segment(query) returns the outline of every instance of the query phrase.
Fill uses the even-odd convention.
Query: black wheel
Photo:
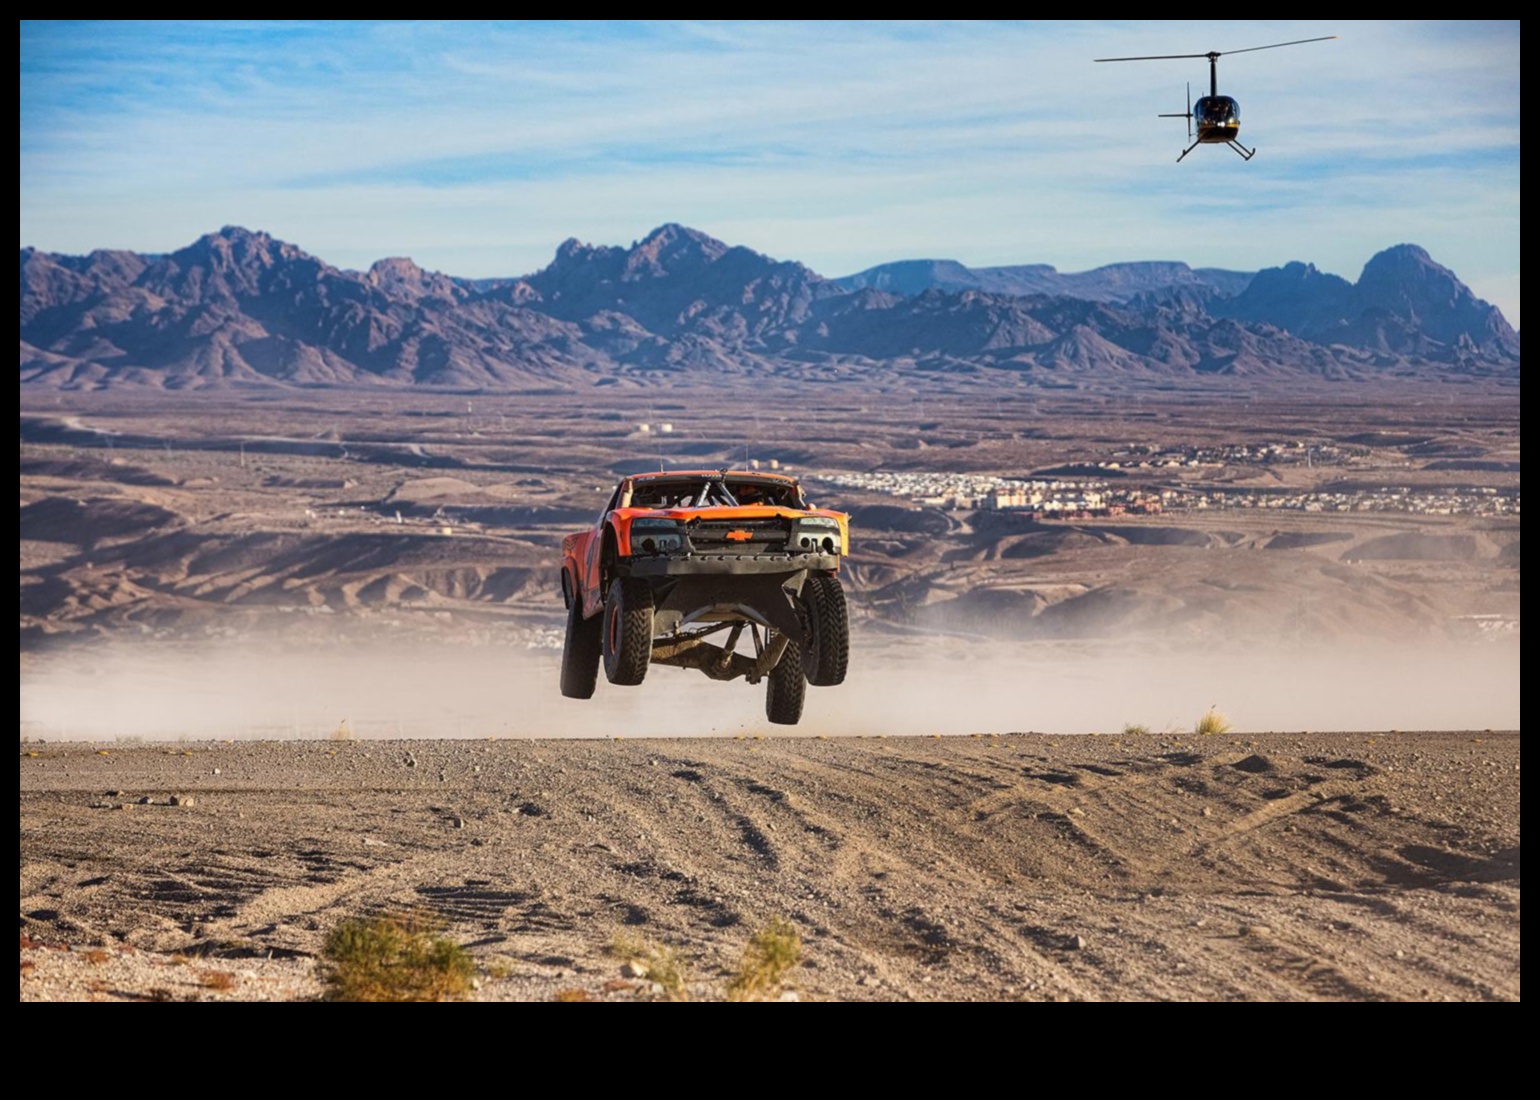
[[[767,676],[766,713],[770,723],[793,725],[798,723],[802,714],[807,683],[803,670],[801,653],[796,642],[789,642],[780,660]]]
[[[807,682],[815,686],[831,686],[841,684],[846,677],[849,655],[849,636],[848,611],[842,587],[837,577],[816,574],[808,577],[802,589],[801,598],[805,632],[801,661]]]
[[[599,616],[589,619],[583,619],[580,596],[574,595],[568,615],[561,667],[561,692],[563,696],[578,699],[588,699],[594,695],[601,653],[602,620]]]
[[[637,685],[643,682],[650,660],[654,612],[653,592],[644,579],[619,577],[611,583],[605,603],[602,636],[603,661],[607,679],[616,685]]]

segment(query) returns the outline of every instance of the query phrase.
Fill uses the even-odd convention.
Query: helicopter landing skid
[[[1245,160],[1249,161],[1256,153],[1256,148],[1247,149],[1237,141],[1232,139],[1224,143],[1230,147]],[[1198,145],[1202,143],[1202,139],[1195,141],[1184,150],[1177,159],[1178,164]]]

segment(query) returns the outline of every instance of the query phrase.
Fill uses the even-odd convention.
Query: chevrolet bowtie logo
[[[724,537],[728,540],[741,542],[750,540],[753,536],[752,531],[739,529],[727,532]]]

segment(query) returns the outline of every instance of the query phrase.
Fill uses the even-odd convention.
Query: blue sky
[[[834,277],[899,258],[952,258],[972,266],[1043,262],[1073,272],[1120,260],[1168,259],[1248,271],[1301,259],[1354,280],[1375,251],[1413,241],[1519,324],[1519,23],[1300,22],[802,23],[20,23],[20,27],[20,245],[76,254],[102,247],[168,252],[228,223],[267,231],[343,268],[406,254],[425,267],[463,276],[520,275],[542,268],[565,237],[625,246],[663,222],[679,222]],[[1183,109],[1186,83],[1206,92],[1205,59],[1093,64],[1095,57],[1235,50],[1331,33],[1341,39],[1220,58],[1219,89],[1241,103],[1242,141],[1260,150],[1249,164],[1222,147],[1200,147],[1178,165],[1185,124],[1156,114]]]

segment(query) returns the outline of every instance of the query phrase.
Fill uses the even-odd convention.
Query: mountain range
[[[1166,262],[1124,263],[1068,275],[1043,264],[974,269],[946,260],[907,260],[836,279],[670,223],[625,248],[564,241],[547,267],[524,277],[472,280],[424,270],[407,258],[382,259],[364,272],[339,269],[265,233],[229,226],[168,255],[102,250],[75,256],[20,250],[20,374],[23,385],[89,389],[125,385],[165,387],[420,385],[475,390],[769,377],[829,381],[911,375],[969,383],[1074,386],[1102,380],[1169,382],[1202,376],[1311,376],[1335,379],[1420,375],[1519,377],[1519,337],[1503,317],[1415,244],[1399,244],[1370,258],[1356,284],[1298,261],[1252,274]]]

